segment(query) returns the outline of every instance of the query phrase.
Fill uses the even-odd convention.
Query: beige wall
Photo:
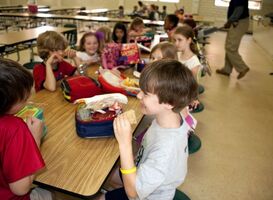
[[[214,7],[214,0],[180,0],[179,4],[155,2],[160,8],[161,11],[163,5],[166,5],[168,13],[171,13],[175,11],[175,9],[184,6],[186,13],[196,13],[202,16],[207,17],[214,18],[216,22],[221,22],[225,21],[227,9],[220,7]],[[59,7],[84,6],[88,9],[101,8],[105,8],[116,9],[119,5],[123,5],[125,9],[128,13],[132,11],[134,5],[137,5],[137,0],[37,0],[39,5],[49,5],[52,7]],[[262,10],[258,11],[251,11],[251,14],[258,14],[263,15],[273,10],[273,0],[263,0]],[[17,5],[19,4],[26,5],[27,0],[0,0],[0,5]]]

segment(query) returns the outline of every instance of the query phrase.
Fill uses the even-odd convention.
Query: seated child
[[[91,64],[100,62],[101,44],[101,42],[98,37],[96,33],[92,32],[86,32],[82,37],[80,41],[79,50],[80,51],[76,51],[72,49],[69,49],[67,52],[68,57],[72,58],[76,66],[80,66],[78,65],[83,64],[89,65]]]
[[[128,38],[129,42],[133,42],[137,40],[137,37],[142,36],[149,31],[151,30],[146,28],[145,29],[144,23],[142,19],[143,18],[137,17],[131,22],[131,24],[128,31]]]
[[[151,51],[150,58],[151,62],[152,62],[163,59],[173,59],[177,60],[177,49],[174,44],[173,44],[169,42],[162,42],[153,47],[153,48]],[[185,117],[186,121],[188,124],[191,131],[194,132],[194,130],[197,124],[197,121],[189,112],[188,106],[181,111],[181,114]]]
[[[34,79],[35,83],[35,88],[36,92],[44,88],[50,91],[56,91],[56,82],[66,76],[72,76],[75,72],[77,68],[73,66],[69,63],[62,58],[66,55],[65,50],[68,46],[68,43],[64,36],[54,31],[46,31],[38,36],[37,45],[38,55],[43,59],[43,63],[35,65],[33,72]]]
[[[112,38],[115,43],[127,43],[127,29],[125,25],[123,23],[119,22],[115,24],[112,35]]]
[[[195,46],[194,39],[194,33],[191,27],[187,25],[182,25],[184,26],[177,27],[174,33],[173,37],[175,46],[177,47],[178,53],[178,60],[187,67],[191,70],[196,80],[198,81],[200,76],[201,76],[201,72],[202,66],[196,54],[198,53]],[[200,102],[196,100],[192,103],[193,109],[197,108],[197,107]]]
[[[98,28],[96,32],[96,33],[99,38],[97,39],[99,39],[101,44],[101,48],[104,48],[105,45],[112,42],[112,32],[110,28],[106,26],[101,26],[103,27]]]
[[[115,136],[119,144],[121,169],[120,169],[124,187],[106,193],[101,199],[134,199],[157,199],[172,200],[175,194],[176,188],[184,182],[187,172],[188,144],[188,126],[184,118],[180,113],[197,95],[197,84],[190,70],[178,61],[167,59],[163,59],[152,63],[143,70],[140,79],[140,86],[141,90],[137,96],[140,101],[140,108],[143,114],[148,115],[154,115],[155,118],[146,133],[143,139],[135,161],[132,148],[132,130],[128,118],[122,114],[114,120],[114,128]]]
[[[169,41],[172,41],[172,37],[176,27],[177,27],[179,20],[177,16],[173,14],[170,14],[166,16],[164,20],[164,29],[165,31],[168,35]]]
[[[7,59],[0,58],[0,92],[1,96],[0,101],[0,168],[0,194],[1,200],[8,200],[15,199],[17,200],[24,199],[36,200],[35,196],[39,196],[41,200],[52,200],[51,192],[39,188],[31,189],[35,174],[45,166],[43,159],[39,150],[43,129],[43,122],[36,118],[30,116],[25,122],[20,117],[13,116],[24,107],[31,93],[31,90],[33,86],[33,78],[30,72],[23,68],[21,65],[14,61]]]
[[[168,59],[173,59],[177,60],[177,50],[174,44],[173,44],[169,42],[162,42],[160,43],[159,43],[152,48],[150,55],[150,61],[152,62],[163,59],[170,58]]]
[[[184,17],[184,8],[183,7],[175,11],[175,15],[178,17],[179,21],[179,23],[183,23]]]

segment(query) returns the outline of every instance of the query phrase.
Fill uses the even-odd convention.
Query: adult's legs
[[[249,68],[248,67],[245,63],[240,55],[238,50],[239,50],[240,43],[243,36],[246,32],[248,30],[249,20],[247,17],[246,19],[240,20],[237,26],[235,27],[231,26],[227,35],[225,48],[226,50],[226,60],[224,68],[224,71],[231,73],[233,67],[235,68],[238,73],[242,72]]]

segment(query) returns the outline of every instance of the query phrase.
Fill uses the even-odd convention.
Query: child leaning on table
[[[45,190],[38,188],[30,190],[36,173],[45,166],[45,164],[39,150],[43,127],[42,121],[33,117],[27,119],[25,123],[22,119],[15,116],[14,115],[24,107],[31,92],[33,84],[33,78],[31,74],[15,61],[1,58],[0,61],[0,96],[1,94],[0,103],[0,194],[1,200],[20,199],[25,200],[29,199],[34,200],[40,200],[44,199],[48,200],[52,199],[51,193]]]
[[[140,86],[141,90],[137,97],[140,101],[140,108],[143,114],[148,115],[154,115],[155,118],[146,133],[143,139],[135,161],[132,148],[132,130],[129,122],[125,115],[118,116],[114,121],[114,132],[119,145],[122,180],[123,180],[123,188],[116,189],[105,194],[101,199],[143,199],[166,200],[172,200],[175,194],[176,188],[183,183],[187,172],[188,144],[188,126],[180,112],[197,96],[197,84],[191,72],[182,64],[176,60],[164,59],[152,63],[143,70],[140,79]]]
[[[137,17],[135,18],[134,18],[130,25],[129,29],[128,30],[128,41],[131,42],[137,41],[137,38],[144,35],[149,31],[151,30],[149,28],[145,28],[145,26],[142,18],[138,17]]]
[[[35,83],[35,88],[36,92],[44,88],[50,91],[56,91],[56,82],[66,76],[72,76],[75,72],[77,68],[73,66],[69,63],[65,61],[63,57],[67,54],[66,49],[68,47],[68,43],[64,36],[54,31],[46,31],[38,36],[37,41],[37,48],[39,56],[43,59],[43,63],[35,65],[33,72],[34,79]]]

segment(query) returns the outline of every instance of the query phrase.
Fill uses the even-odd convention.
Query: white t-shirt
[[[160,127],[154,119],[150,127],[145,134],[136,158],[137,173],[136,182],[136,189],[138,196],[137,200],[172,200],[175,194],[176,188],[183,183],[184,180],[187,173],[188,145],[188,131],[191,129],[183,118],[183,124],[179,128],[173,129],[168,129]]]
[[[200,66],[201,66],[201,64],[197,56],[195,55],[194,55],[190,58],[187,60],[182,60],[180,54],[178,54],[178,60],[187,67],[191,70],[195,67]]]
[[[86,53],[87,52],[77,51],[76,54],[77,58],[78,57],[83,61],[87,61],[98,62],[100,59],[99,55],[97,54],[99,53],[95,53],[95,54],[91,56]]]

